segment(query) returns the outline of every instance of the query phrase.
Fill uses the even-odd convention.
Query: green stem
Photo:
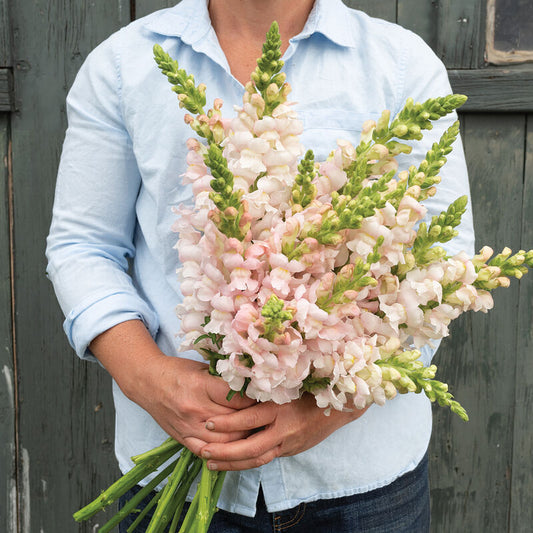
[[[163,490],[162,496],[158,503],[157,508],[145,533],[157,533],[162,532],[174,514],[174,510],[171,508],[174,501],[173,497],[183,477],[192,461],[192,453],[189,449],[184,449],[176,466],[173,473],[171,475],[167,484]]]
[[[168,466],[149,483],[144,487],[132,498],[128,501],[126,505],[109,520],[103,527],[99,529],[99,533],[108,533],[111,529],[117,525],[130,514],[134,511],[138,504],[160,483],[173,471],[178,461],[178,459]]]
[[[199,490],[197,490],[193,500],[186,515],[181,527],[178,533],[193,533],[194,531],[193,527],[196,525],[195,520],[197,513],[199,498]]]
[[[217,505],[226,475],[226,471],[221,471],[223,472],[219,472],[213,487],[211,498],[211,502],[210,515],[209,520],[207,524],[208,529],[212,519],[217,510]]]
[[[196,478],[200,471],[202,467],[202,460],[198,457],[194,456],[193,463],[181,485],[180,485],[176,494],[175,500],[177,503],[175,514],[180,516],[184,506],[188,492],[193,482]],[[169,531],[172,533],[172,529]]]
[[[131,457],[132,461],[136,464],[140,464],[160,454],[168,451],[175,450],[175,452],[179,451],[183,446],[171,437],[167,438],[160,446],[138,455]]]
[[[211,500],[212,492],[214,484],[218,475],[218,472],[209,470],[207,466],[207,461],[203,460],[202,473],[198,491],[199,493],[199,498],[197,518],[197,528],[199,533],[206,533],[209,525],[212,505]]]
[[[158,491],[155,495],[145,508],[141,512],[132,524],[127,530],[127,533],[133,533],[137,527],[148,513],[158,502],[162,495],[162,491]]]
[[[86,506],[78,511],[73,515],[75,520],[79,522],[88,519],[104,508],[112,503],[126,492],[136,485],[174,455],[174,451],[167,451],[167,452],[134,467],[126,474],[114,483],[94,500]]]
[[[171,525],[169,529],[169,533],[176,533],[177,528],[179,521],[179,520],[183,506],[182,505],[177,507],[174,515]]]

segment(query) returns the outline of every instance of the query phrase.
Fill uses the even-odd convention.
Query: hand
[[[202,447],[211,442],[224,442],[245,438],[250,432],[246,430],[226,431],[220,430],[210,431],[206,429],[206,421],[212,416],[228,415],[255,404],[254,400],[235,395],[230,402],[225,399],[230,387],[221,379],[210,375],[206,364],[191,360],[167,356],[161,352],[142,323],[138,321],[129,321],[117,325],[100,335],[90,345],[91,350],[113,377],[126,396],[147,411],[161,427],[164,431],[199,456]]]
[[[233,434],[240,432],[254,431],[244,438],[223,444],[212,442],[202,447],[201,455],[208,460],[208,467],[213,470],[242,470],[261,466],[280,456],[292,456],[313,447],[343,425],[362,416],[367,408],[350,412],[332,411],[329,416],[325,416],[324,410],[316,406],[314,396],[305,393],[301,399],[281,405],[270,402],[261,403],[232,413],[212,416],[207,420],[207,426],[212,431]]]
[[[209,374],[208,365],[192,360],[163,356],[145,375],[142,386],[137,385],[131,399],[143,407],[168,434],[183,444],[194,453],[199,455],[201,448],[210,442],[222,443],[246,437],[250,432],[246,430],[226,431],[221,430],[209,431],[206,427],[206,421],[213,416],[222,416],[234,413],[239,409],[253,405],[256,401],[235,395],[229,403],[226,397],[230,389],[222,379]]]

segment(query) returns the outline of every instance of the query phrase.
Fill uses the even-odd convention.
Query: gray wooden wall
[[[71,514],[117,475],[113,454],[113,411],[109,378],[98,366],[79,362],[68,347],[61,329],[62,317],[45,274],[44,245],[50,219],[55,177],[65,126],[65,96],[84,57],[99,42],[132,19],[176,2],[169,0],[0,0],[0,198],[0,531],[15,533],[93,532],[98,519],[79,527],[71,521]],[[433,521],[433,532],[528,532],[532,530],[533,453],[533,375],[532,332],[533,276],[496,295],[496,309],[487,316],[469,315],[458,322],[436,358],[443,378],[454,385],[453,391],[467,409],[472,420],[466,425],[442,408],[435,411],[433,440],[430,447]],[[347,4],[410,28],[424,37],[449,67],[454,90],[471,96],[462,116],[462,128],[471,179],[478,243],[500,248],[506,243],[514,249],[533,247],[533,66],[487,67],[484,63],[485,0],[346,0]]]

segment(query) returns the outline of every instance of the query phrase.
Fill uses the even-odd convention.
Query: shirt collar
[[[146,18],[145,27],[149,30],[164,36],[173,37],[178,37],[187,44],[192,45],[203,39],[211,29],[211,24],[207,7],[209,0],[183,0],[174,7],[157,12],[153,16]]]
[[[315,33],[320,33],[335,44],[345,47],[356,47],[353,31],[353,19],[347,15],[351,10],[345,6],[341,0],[315,0],[315,4],[301,33],[294,37],[291,41],[301,40],[309,37]]]
[[[183,0],[173,8],[156,13],[153,17],[149,17],[145,25],[150,31],[169,37],[178,37],[184,42],[192,46],[199,43],[212,29],[207,6],[209,0]],[[305,39],[316,33],[320,33],[339,46],[352,47],[356,46],[353,31],[348,14],[349,9],[339,0],[317,0],[301,33],[294,37],[292,41]]]

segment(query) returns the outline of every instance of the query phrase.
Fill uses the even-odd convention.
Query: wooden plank
[[[0,346],[0,369],[2,373],[0,379],[0,530],[8,532],[16,532],[17,522],[16,495],[16,480],[15,411],[16,399],[15,395],[16,379],[14,369],[11,309],[10,240],[10,226],[9,221],[10,211],[9,146],[9,115],[0,113],[0,174],[1,178],[0,193]]]
[[[381,18],[392,22],[396,22],[396,0],[342,0],[349,7],[363,11],[373,17]]]
[[[65,106],[66,93],[81,63],[90,50],[115,30],[129,22],[129,0],[101,0],[89,2],[18,0],[10,3],[14,31],[15,85],[17,97],[17,113],[12,115],[13,166],[14,190],[16,339],[20,385],[20,501],[21,533],[40,532],[94,531],[96,519],[80,527],[72,521],[72,513],[101,491],[118,473],[113,451],[114,419],[109,377],[96,365],[80,362],[68,347],[61,326],[63,319],[56,302],[50,282],[45,277],[44,244],[49,227],[58,161],[66,127]]]
[[[157,10],[162,9],[176,5],[180,1],[172,0],[135,0],[135,18],[139,18],[147,15]]]
[[[533,112],[533,68],[530,64],[526,66],[500,67],[472,70],[449,70],[450,81],[454,92],[468,95],[469,99],[462,109],[466,111],[479,112],[489,111],[506,112]]]
[[[0,68],[0,112],[13,111],[13,106],[12,73],[10,68]]]
[[[451,337],[447,339],[436,358],[441,377],[452,385],[452,392],[468,411],[471,420],[466,424],[442,408],[435,409],[433,436],[430,450],[430,476],[432,487],[433,533],[446,533],[457,531],[507,531],[508,526],[513,438],[513,414],[515,406],[515,373],[517,346],[516,330],[518,306],[519,284],[515,283],[510,288],[494,293],[495,307],[487,316],[480,313],[464,315],[453,325]],[[519,249],[522,212],[525,116],[484,114],[463,116],[465,149],[469,168],[478,248],[485,244],[499,250],[505,245]]]
[[[482,66],[484,61],[483,53],[484,47],[484,23],[483,4],[482,0],[439,0],[438,5],[436,51],[448,68],[476,68]]]
[[[9,23],[8,0],[0,0],[0,68],[5,67],[12,66],[11,45],[11,27]]]
[[[413,31],[425,40],[427,44],[436,50],[436,27],[438,11],[438,6],[436,2],[415,0],[398,0],[397,7],[397,22],[402,26]]]
[[[515,400],[511,497],[510,533],[526,533],[530,531],[533,520],[533,509],[531,505],[531,495],[533,491],[533,462],[531,452],[533,448],[533,418],[531,414],[533,410],[533,272],[520,281],[520,295],[518,305],[517,338],[517,363],[515,383]],[[527,250],[533,249],[533,227],[531,223],[533,210],[533,115],[529,115],[527,122],[527,136],[521,235],[521,247]]]

